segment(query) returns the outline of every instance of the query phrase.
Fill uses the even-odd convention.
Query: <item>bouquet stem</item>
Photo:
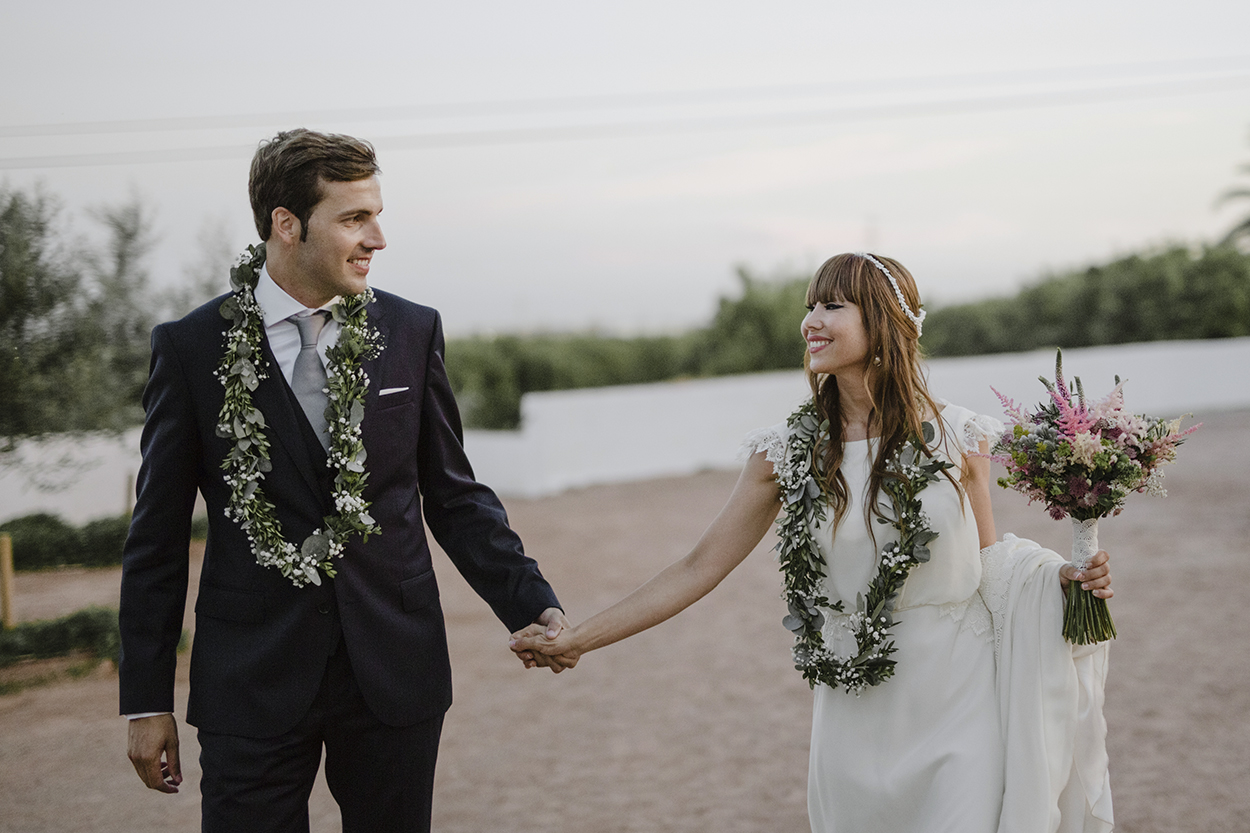
[[[1079,645],[1093,644],[1115,638],[1116,632],[1106,601],[1093,595],[1092,591],[1082,590],[1078,582],[1071,582],[1068,589],[1064,615],[1063,634],[1068,642]],[[1084,569],[1098,549],[1097,531],[1098,518],[1079,520],[1072,517],[1073,531],[1072,566]]]

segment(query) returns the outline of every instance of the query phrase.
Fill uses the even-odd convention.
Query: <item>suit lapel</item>
[[[365,396],[366,418],[361,431],[366,431],[369,424],[368,415],[377,404],[379,389],[378,381],[381,377],[380,366],[385,361],[386,349],[390,334],[385,318],[383,305],[376,299],[368,306],[368,324],[377,329],[381,337],[382,351],[380,355],[362,362],[361,367],[369,379],[370,383]]]

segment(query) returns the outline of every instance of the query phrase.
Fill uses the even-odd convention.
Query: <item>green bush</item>
[[[1032,350],[1047,347],[1078,347],[1166,340],[1224,338],[1250,335],[1250,257],[1229,246],[1205,247],[1196,253],[1181,245],[1159,251],[1132,255],[1104,264],[1053,276],[1022,290],[1012,298],[997,298],[934,310],[925,323],[922,345],[931,356],[956,356]]]
[[[721,297],[716,314],[708,326],[679,335],[618,337],[593,334],[548,334],[461,338],[449,341],[446,352],[448,372],[466,427],[489,429],[515,429],[520,425],[520,401],[524,393],[614,385],[637,384],[687,377],[704,377],[801,367],[804,345],[800,332],[808,277],[763,280],[739,269],[740,293],[737,297]]]
[[[1011,296],[932,310],[925,323],[922,347],[930,356],[960,356],[1032,350],[1044,347],[1075,347],[1173,339],[1207,339],[1250,335],[1250,256],[1228,245],[1204,247],[1197,251],[1181,246],[1135,254],[1106,263],[1047,277]],[[479,337],[450,340],[447,347],[447,370],[468,428],[509,429],[519,427],[521,395],[529,392],[639,383],[801,367],[804,347],[798,328],[803,316],[807,275],[763,280],[739,269],[740,293],[722,298],[711,323],[681,335],[625,338],[585,334]]]
[[[14,566],[16,570],[30,570],[76,563],[82,547],[80,531],[56,515],[45,513],[37,513],[13,519],[0,525],[0,531],[11,534],[13,548]]]
[[[59,619],[24,622],[9,630],[0,630],[0,667],[5,667],[23,659],[63,656],[79,650],[85,651],[97,658],[117,662],[120,644],[120,636],[117,610],[93,605]]]
[[[126,514],[94,520],[81,527],[80,535],[82,540],[79,560],[75,563],[87,566],[111,566],[120,564],[129,530],[130,514]]]
[[[8,532],[12,538],[15,570],[34,570],[65,566],[115,566],[121,563],[130,520],[129,515],[120,515],[91,521],[79,529],[57,516],[46,513],[36,513],[10,520],[0,525],[0,532]]]

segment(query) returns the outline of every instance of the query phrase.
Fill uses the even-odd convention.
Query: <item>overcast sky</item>
[[[1250,2],[1228,0],[1005,3],[653,2],[274,3],[228,0],[208,3],[45,1],[0,4],[0,182],[23,188],[39,182],[62,199],[78,234],[91,231],[87,208],[139,195],[153,210],[159,243],[150,264],[160,286],[180,282],[206,224],[221,224],[238,250],[255,239],[246,194],[247,165],[257,141],[292,125],[350,133],[376,142],[382,167],[388,249],[375,259],[371,282],[442,310],[449,333],[597,327],[622,332],[669,330],[707,320],[719,295],[733,291],[739,263],[761,274],[808,272],[832,253],[867,248],[897,257],[912,269],[929,304],[1004,293],[1051,270],[1084,265],[1152,244],[1211,240],[1249,210],[1250,203],[1214,206],[1250,158]]]

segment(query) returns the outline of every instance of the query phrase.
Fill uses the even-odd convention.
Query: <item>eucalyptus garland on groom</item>
[[[307,830],[307,798],[324,753],[327,782],[342,811],[344,831],[428,831],[434,767],[444,712],[451,703],[450,662],[426,526],[464,577],[511,632],[536,622],[555,636],[566,624],[555,595],[523,548],[494,492],[476,480],[464,452],[460,419],[444,367],[442,325],[438,312],[367,285],[372,258],[387,245],[378,219],[383,207],[374,148],[359,139],[298,129],[261,143],[252,163],[248,188],[261,245],[250,247],[231,274],[233,292],[154,330],[136,507],[125,552],[121,598],[120,712],[129,719],[128,755],[144,784],[163,793],[177,792],[182,780],[174,697],[179,642],[190,573],[188,545],[192,509],[198,492],[209,509],[209,531],[196,597],[187,722],[198,727],[204,831]]]

